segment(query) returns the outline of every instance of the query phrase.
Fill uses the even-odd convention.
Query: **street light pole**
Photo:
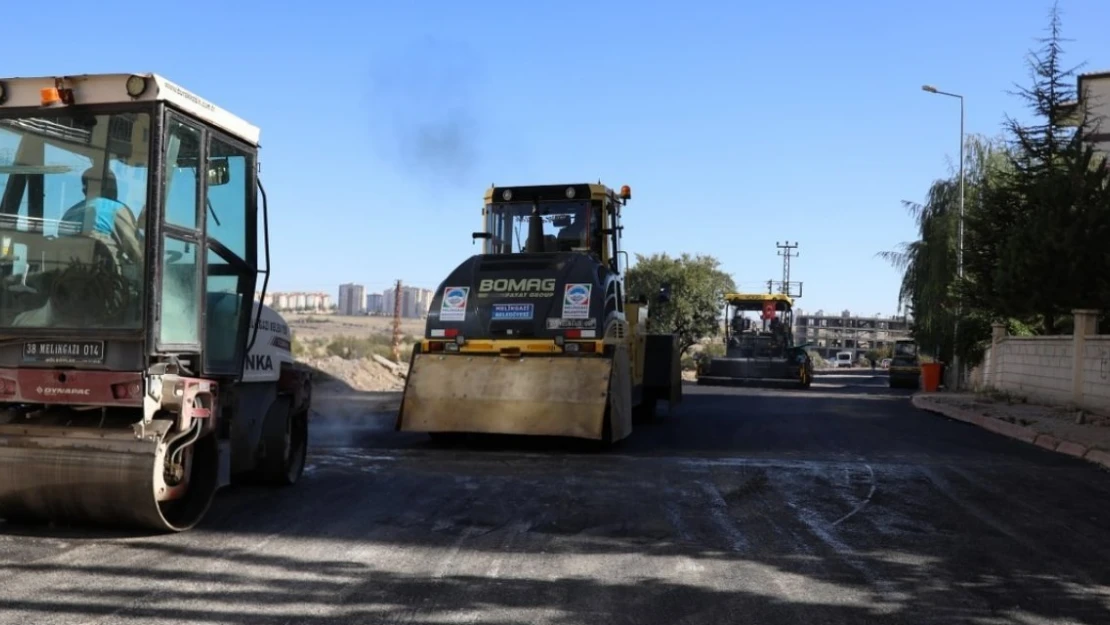
[[[965,209],[964,191],[965,187],[964,164],[965,134],[965,110],[964,97],[958,94],[941,91],[931,85],[923,85],[922,90],[930,93],[957,98],[960,103],[959,183],[959,209],[957,255],[957,275],[961,280],[964,276],[964,265],[963,261],[964,249],[964,231]],[[954,388],[958,390],[960,385],[961,375],[958,351],[958,337],[959,319],[962,312],[962,298],[959,298],[954,333],[954,344],[953,363],[955,371]]]

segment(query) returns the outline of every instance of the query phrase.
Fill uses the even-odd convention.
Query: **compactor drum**
[[[676,337],[646,332],[647,298],[627,298],[624,290],[620,214],[631,193],[627,186],[619,194],[599,183],[489,188],[484,199],[483,230],[473,235],[484,240],[482,252],[462,262],[439,287],[432,300],[424,338],[415,346],[396,429],[432,433],[487,433],[562,436],[613,442],[631,434],[634,415],[652,416],[657,400],[681,401],[681,381]]]
[[[155,74],[0,79],[0,517],[9,522],[58,521],[181,531],[201,521],[219,488],[239,474],[285,485],[297,481],[304,467],[311,388],[308,373],[293,368],[288,327],[276,312],[255,300],[258,279],[257,240],[260,185],[256,177],[259,129]]]

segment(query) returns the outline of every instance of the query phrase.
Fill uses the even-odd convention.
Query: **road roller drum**
[[[76,522],[164,531],[180,531],[192,528],[209,508],[217,488],[218,455],[213,435],[202,437],[181,448],[198,430],[188,431],[184,440],[172,441],[167,435],[172,422],[155,420],[143,433],[126,430],[107,431],[94,428],[71,428],[0,425],[0,515],[8,520]],[[178,450],[179,461],[171,465],[166,461]]]

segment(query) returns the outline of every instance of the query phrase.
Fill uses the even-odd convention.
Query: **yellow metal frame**
[[[595,352],[568,352],[550,339],[540,340],[512,339],[466,339],[464,344],[459,347],[458,351],[430,351],[430,343],[452,343],[454,339],[444,338],[423,338],[421,342],[421,352],[438,355],[502,355],[504,350],[519,350],[520,354],[546,355],[555,354],[569,354],[586,357],[603,354],[603,340],[569,340],[565,343],[587,344],[591,343],[595,345]]]

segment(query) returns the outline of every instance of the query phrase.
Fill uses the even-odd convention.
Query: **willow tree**
[[[922,348],[942,360],[950,360],[957,347],[955,332],[957,316],[961,321],[958,351],[962,358],[974,361],[985,337],[989,337],[991,312],[977,309],[965,302],[961,305],[957,288],[958,261],[959,197],[959,176],[954,171],[950,176],[933,182],[923,203],[903,202],[904,206],[915,220],[918,231],[918,240],[901,244],[897,250],[880,252],[880,256],[903,273],[898,298],[900,307],[913,313],[912,337]],[[1007,167],[1005,147],[998,141],[978,136],[969,136],[965,142],[964,203],[966,216],[981,211],[981,191],[989,180]]]

